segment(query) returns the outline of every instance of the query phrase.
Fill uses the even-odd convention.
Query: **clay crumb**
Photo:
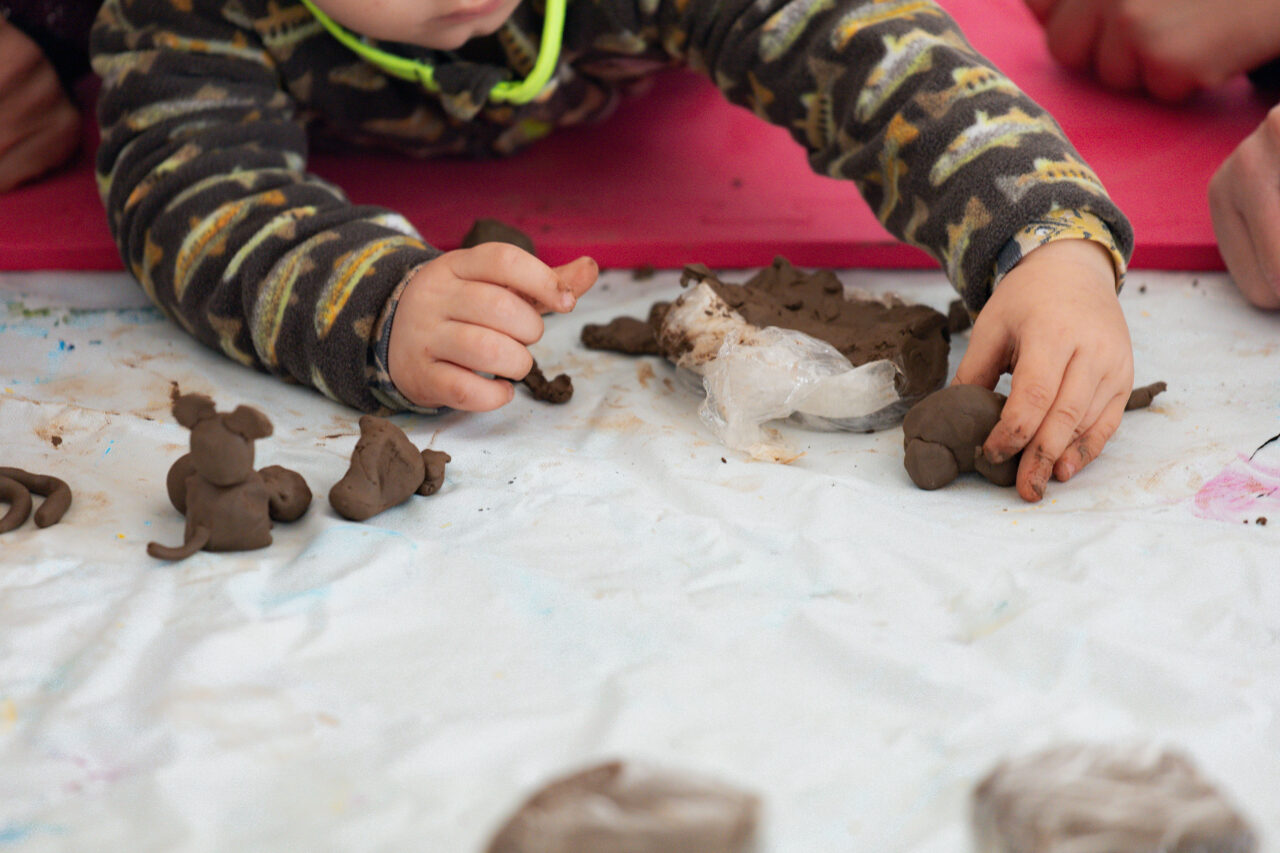
[[[54,448],[60,447],[63,442],[62,436],[55,434],[50,437],[50,442]]]
[[[633,270],[632,279],[636,281],[641,281],[648,280],[654,277],[656,270],[654,266],[649,264],[643,264]]]
[[[547,379],[535,360],[529,372],[521,381],[530,391],[535,399],[554,404],[566,403],[571,399],[573,392],[572,380],[567,374],[561,373],[552,380]]]
[[[1261,526],[1266,526],[1268,522],[1267,516],[1261,516],[1256,519],[1255,524]]]

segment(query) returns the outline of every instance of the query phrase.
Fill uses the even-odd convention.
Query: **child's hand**
[[[597,279],[598,266],[587,256],[553,269],[526,252],[507,243],[489,243],[446,253],[419,267],[403,290],[393,318],[387,362],[392,382],[407,399],[423,407],[446,406],[462,410],[489,411],[510,402],[515,390],[510,382],[482,377],[481,373],[516,379],[526,376],[533,362],[527,346],[539,340],[543,332],[542,311],[568,312]]]
[[[59,166],[74,154],[80,143],[80,115],[65,93],[54,69],[38,46],[20,30],[0,17],[0,194]]]
[[[1118,426],[1133,382],[1133,354],[1127,326],[1116,295],[1114,266],[1105,248],[1091,241],[1070,239],[1051,242],[1032,250],[1000,282],[974,323],[968,348],[953,381],[993,387],[1006,369],[1012,368],[1011,391],[1000,420],[982,448],[987,460],[997,464],[1023,450],[1017,477],[1017,491],[1027,502],[1041,499],[1051,474],[1064,482],[1097,457]]]
[[[1118,90],[1143,90],[1162,100],[1179,101],[1201,90],[1216,87],[1232,76],[1262,64],[1280,54],[1280,19],[1274,14],[1274,0],[1024,0],[1045,28],[1050,53],[1066,66],[1080,70],[1092,70],[1103,84]]]
[[[1209,202],[1215,233],[1221,254],[1234,281],[1242,293],[1252,304],[1265,309],[1280,309],[1280,107],[1272,109],[1261,125],[1245,139],[1217,170],[1209,184]]]

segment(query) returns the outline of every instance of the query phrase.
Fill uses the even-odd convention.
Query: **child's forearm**
[[[292,102],[278,86],[273,58],[247,34],[206,9],[182,14],[163,2],[137,2],[123,14],[119,3],[109,3],[95,33],[95,68],[105,77],[99,108],[104,134],[98,157],[99,178],[112,232],[127,264],[153,300],[202,342],[237,360],[313,386],[333,398],[366,411],[383,407],[368,362],[378,317],[391,292],[410,270],[439,253],[424,244],[404,219],[383,209],[352,206],[338,189],[305,173],[306,137],[292,115]]]
[[[1092,213],[1111,232],[1123,258],[1132,250],[1131,226],[1049,116],[969,46],[949,16],[933,3],[886,4],[860,0],[812,0],[808,3],[749,0],[691,0],[685,4],[667,3],[660,10],[668,44],[682,44],[691,62],[704,65],[729,98],[790,131],[807,150],[815,172],[853,180],[887,229],[900,239],[923,248],[940,261],[970,307],[977,310],[990,295],[999,255],[1024,226],[1045,220],[1054,208]]]

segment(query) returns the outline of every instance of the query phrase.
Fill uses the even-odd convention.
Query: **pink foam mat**
[[[316,155],[311,163],[316,172],[343,187],[355,202],[381,204],[403,212],[431,242],[446,249],[456,246],[474,218],[494,216],[529,232],[545,260],[556,263],[587,253],[607,267],[676,267],[695,261],[722,268],[759,266],[781,253],[802,266],[931,268],[936,264],[919,251],[896,243],[878,224],[851,184],[814,175],[790,135],[725,102],[709,82],[686,71],[662,75],[651,94],[627,103],[604,124],[562,131],[510,159],[484,162],[415,161],[387,154]],[[1087,79],[1057,68],[1046,50],[1038,27],[1020,0],[942,0],[973,43],[1057,118],[1134,223],[1138,238],[1134,266],[1161,269],[1221,269],[1205,200],[1207,183],[1217,165],[1259,123],[1269,107],[1243,80],[1185,106],[1169,107],[1138,97],[1107,93]],[[40,183],[0,197],[0,269],[119,269],[121,264],[107,231],[87,154],[70,167]]]

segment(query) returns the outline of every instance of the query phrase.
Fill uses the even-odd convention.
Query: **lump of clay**
[[[520,382],[528,389],[534,398],[541,401],[554,404],[562,404],[571,399],[573,392],[572,379],[565,373],[558,374],[553,380],[548,380],[535,360],[528,373]]]
[[[1245,820],[1199,772],[1187,757],[1175,751],[1136,746],[1065,745],[999,764],[973,791],[972,820],[978,853],[1235,853],[1255,853],[1259,843]]]
[[[509,243],[518,247],[531,254],[536,255],[534,244],[529,236],[520,230],[499,220],[490,218],[482,218],[474,221],[473,225],[464,237],[461,244],[461,248],[469,248],[488,242],[500,242]]]
[[[1020,454],[996,466],[987,462],[981,451],[982,445],[999,420],[1006,398],[1001,394],[978,385],[953,385],[932,393],[910,409],[903,422],[905,458],[904,465],[913,482],[921,489],[931,490],[946,486],[962,473],[976,470],[997,486],[1010,486],[1015,482]]]
[[[487,853],[710,853],[742,853],[750,848],[757,822],[758,804],[757,798],[715,782],[621,762],[609,762],[555,781],[535,793],[504,825],[488,847]]]
[[[798,331],[833,345],[854,367],[880,360],[892,361],[901,370],[897,387],[902,398],[915,400],[939,387],[946,377],[950,347],[946,316],[927,306],[906,304],[897,298],[875,299],[848,298],[836,274],[829,269],[805,273],[780,257],[741,285],[722,282],[705,266],[697,264],[686,267],[681,279],[682,286],[705,284],[714,292],[715,315],[737,316],[755,328],[776,327]],[[582,339],[587,347],[633,354],[659,353],[672,362],[685,365],[714,358],[725,334],[713,331],[719,317],[707,316],[706,329],[695,332],[684,323],[676,324],[667,320],[682,315],[678,309],[690,294],[686,294],[674,303],[656,302],[647,321],[619,317],[607,325],[590,325],[583,328]]]
[[[149,542],[147,552],[156,559],[180,560],[200,550],[219,551],[254,550],[271,544],[272,520],[291,521],[301,516],[311,501],[311,492],[300,475],[275,465],[260,472],[254,470],[254,441],[272,435],[271,421],[257,409],[241,405],[230,413],[217,412],[211,398],[200,394],[181,395],[175,391],[172,408],[176,420],[191,431],[189,453],[179,458],[168,471],[166,485],[172,505],[187,518],[183,544],[175,548]]]
[[[329,502],[338,513],[349,520],[363,521],[405,501],[415,493],[429,495],[438,490],[443,480],[445,462],[451,461],[448,454],[430,450],[419,451],[400,428],[385,419],[371,415],[363,415],[359,421],[361,436],[353,451],[348,471],[329,493]]]
[[[40,528],[51,526],[59,521],[70,506],[72,494],[68,485],[60,479],[52,476],[35,474],[15,467],[0,467],[0,501],[9,503],[10,508],[0,520],[0,535],[22,526],[31,512],[32,505],[31,494],[46,498],[35,514],[35,525]]]

